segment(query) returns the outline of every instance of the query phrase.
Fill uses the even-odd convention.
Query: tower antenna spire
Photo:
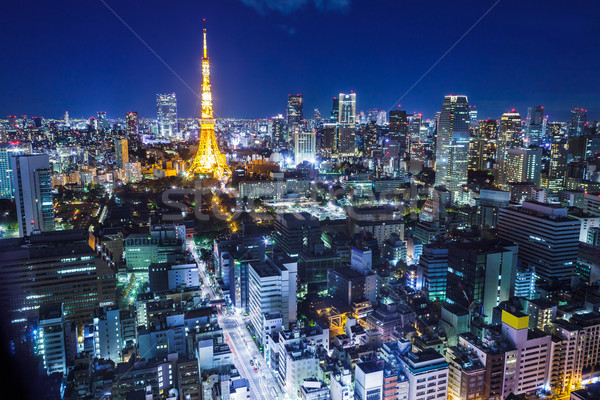
[[[204,27],[203,32],[203,58],[208,58],[207,55],[207,47],[206,28],[206,21],[207,20],[203,19],[203,23]]]

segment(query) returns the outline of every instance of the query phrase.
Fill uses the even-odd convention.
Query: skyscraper
[[[30,152],[30,148],[22,145],[17,142],[13,142],[0,145],[0,198],[5,199],[10,199],[14,198],[13,179],[12,168],[13,158],[19,155],[27,154]]]
[[[394,110],[389,112],[389,129],[388,138],[392,141],[397,142],[399,156],[402,157],[407,150],[408,139],[409,133],[409,122],[408,117],[406,111],[402,110]]]
[[[553,192],[556,192],[563,188],[564,188],[567,168],[567,142],[566,133],[562,125],[557,123],[547,124],[547,134],[551,142],[550,149],[550,158],[548,174],[548,189]]]
[[[571,111],[570,120],[568,126],[568,134],[569,138],[579,136],[583,136],[584,132],[584,128],[587,120],[587,110],[585,110],[580,108],[576,108]]]
[[[139,116],[138,112],[128,112],[126,115],[127,137],[130,138],[134,136],[138,136],[139,134]]]
[[[296,132],[294,140],[294,149],[295,163],[296,165],[306,161],[313,163],[315,162],[316,150],[316,133],[312,132]]]
[[[294,133],[299,130],[303,120],[303,99],[302,94],[294,94],[296,95],[288,94],[287,114],[288,136],[288,140],[290,140],[294,137]]]
[[[498,224],[498,236],[502,239],[519,244],[518,255],[524,267],[534,267],[537,275],[548,282],[561,282],[565,284],[570,284],[577,259],[578,246],[580,231],[580,221],[567,215],[567,209],[560,206],[527,201],[520,207],[509,207],[500,209]]]
[[[435,182],[436,186],[444,186],[456,196],[462,185],[467,184],[467,168],[469,161],[468,155],[469,137],[469,104],[467,96],[457,96],[451,95],[445,97],[437,128],[436,147],[436,162]]]
[[[119,168],[124,169],[125,164],[129,162],[128,145],[128,139],[115,139],[114,143],[115,149],[115,161]]]
[[[506,184],[510,182],[533,182],[536,186],[540,186],[540,178],[542,162],[542,149],[538,147],[534,147],[532,148],[515,148],[507,150],[504,163],[504,182],[500,182]]]
[[[338,117],[338,141],[337,139],[339,153],[344,154],[354,154],[356,150],[356,137],[355,133],[356,127],[356,93],[347,94],[341,93],[339,95],[339,104],[338,108],[339,112]]]
[[[35,155],[21,155],[14,157],[12,167],[13,171],[14,193],[17,206],[17,214],[19,226],[19,232],[21,237],[28,236],[37,231],[50,231],[54,229],[54,221],[51,174],[49,156],[42,154]]]
[[[286,142],[285,121],[284,117],[280,114],[271,118],[271,134],[273,142],[278,144],[282,144]]]
[[[338,121],[341,124],[350,124],[354,125],[356,123],[355,119],[356,113],[356,94],[352,93],[348,94],[340,93],[339,96],[339,104],[338,108],[339,112]]]
[[[156,94],[157,108],[157,112],[158,132],[159,136],[167,138],[177,137],[178,133],[177,110],[177,102],[175,93],[168,94]]]
[[[525,138],[528,145],[534,145],[538,146],[541,145],[544,139],[544,132],[543,128],[544,122],[544,107],[539,105],[535,107],[529,107],[528,110],[527,123],[525,133]]]
[[[504,164],[507,150],[520,145],[521,141],[522,128],[521,123],[521,115],[513,110],[510,112],[504,113],[501,118],[499,132],[497,142],[497,156],[496,154],[497,166],[496,170],[497,172],[496,181],[502,183],[506,181],[504,176],[505,170]]]
[[[459,95],[445,96],[441,111],[437,128],[436,147],[436,178],[435,182],[436,186],[444,186],[455,195],[460,190],[461,186],[467,183],[468,152],[469,138],[469,127],[470,123],[468,101],[467,96]]]

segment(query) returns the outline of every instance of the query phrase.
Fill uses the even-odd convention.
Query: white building
[[[409,382],[409,400],[446,399],[448,391],[448,384],[449,366],[445,359],[436,351],[430,348],[417,353],[409,352],[401,357],[401,365]]]
[[[258,339],[261,344],[265,344],[267,332],[270,328],[264,326],[264,314],[277,312],[281,314],[282,324],[285,328],[296,321],[297,315],[296,293],[297,279],[297,262],[287,261],[275,262],[267,258],[264,262],[250,262],[248,276],[249,274],[248,298],[250,321]]]
[[[21,237],[28,236],[37,231],[50,231],[54,229],[54,217],[52,191],[52,174],[50,168],[49,155],[38,154],[36,155],[18,155],[12,158],[12,169],[14,188],[14,196],[17,208],[17,217],[19,225],[19,233]]]
[[[380,367],[372,361],[369,361],[356,364],[355,369],[355,383],[354,398],[357,400],[381,400],[383,396],[383,368]]]
[[[551,336],[539,331],[529,331],[529,316],[519,312],[513,313],[502,310],[502,337],[516,349],[515,360],[506,359],[505,363],[504,380],[504,393],[510,393],[521,394],[534,392],[541,389],[546,385],[549,375],[551,356]]]
[[[39,310],[39,316],[37,338],[37,346],[38,352],[42,357],[43,365],[45,370],[48,375],[57,372],[61,373],[66,376],[67,371],[65,327],[62,304],[50,304],[42,305]]]
[[[296,132],[294,139],[294,150],[295,164],[297,165],[302,163],[306,161],[310,163],[315,163],[316,151],[316,132]]]
[[[354,389],[352,377],[352,374],[350,370],[345,369],[340,372],[333,373],[331,376],[330,387],[330,392],[331,400],[354,400]]]
[[[120,310],[118,309],[106,311],[101,317],[94,318],[94,356],[100,358],[109,359],[117,363],[122,361],[122,352],[121,352],[123,343],[122,336],[120,316]]]

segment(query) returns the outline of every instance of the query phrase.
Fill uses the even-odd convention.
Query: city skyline
[[[198,93],[200,89],[201,26],[203,16],[215,35],[214,74],[213,84],[220,94],[214,100],[219,117],[266,118],[284,112],[287,93],[303,93],[306,110],[318,109],[328,115],[332,96],[352,90],[357,93],[357,110],[397,108],[396,102],[436,60],[492,6],[493,2],[467,2],[458,7],[436,3],[438,13],[431,13],[429,4],[416,5],[388,3],[377,8],[360,1],[325,2],[321,9],[312,2],[289,2],[290,9],[268,7],[273,3],[229,0],[226,7],[195,5],[165,9],[152,2],[142,9],[107,3],[189,87]],[[403,109],[429,116],[438,111],[440,99],[449,94],[466,94],[479,111],[479,119],[496,118],[513,107],[524,116],[528,108],[542,104],[551,120],[566,120],[571,109],[581,107],[588,109],[592,121],[600,108],[600,98],[591,90],[599,83],[596,71],[600,60],[591,50],[597,46],[598,28],[591,18],[593,2],[583,2],[575,11],[559,2],[547,2],[542,10],[531,4],[519,4],[519,12],[514,12],[515,2],[501,1],[401,101]],[[67,12],[44,5],[36,5],[36,11],[28,16],[27,32],[19,35],[24,25],[9,20],[3,24],[8,58],[21,61],[0,66],[3,76],[12,77],[5,84],[5,100],[0,100],[0,115],[23,114],[57,118],[67,110],[74,116],[90,116],[101,109],[113,117],[137,110],[143,118],[155,116],[153,100],[156,93],[177,93],[180,116],[199,116],[199,103],[194,94],[147,49],[101,2],[93,5],[75,5]],[[49,41],[43,33],[50,23],[72,27],[58,29]],[[21,15],[26,5],[10,4],[5,15]],[[97,31],[97,40],[73,33],[89,29]],[[156,29],[160,13],[172,18]],[[376,25],[363,21],[379,21]]]

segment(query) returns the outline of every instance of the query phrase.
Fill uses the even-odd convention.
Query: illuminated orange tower
[[[213,116],[212,93],[211,95],[209,57],[207,55],[207,48],[206,29],[204,29],[204,51],[202,61],[202,76],[203,76],[201,100],[201,117],[200,121],[201,131],[199,139],[199,146],[190,168],[189,174],[195,174],[210,175],[220,180],[227,180],[231,175],[231,169],[227,166],[225,155],[220,152],[216,139],[214,127],[215,123]]]

